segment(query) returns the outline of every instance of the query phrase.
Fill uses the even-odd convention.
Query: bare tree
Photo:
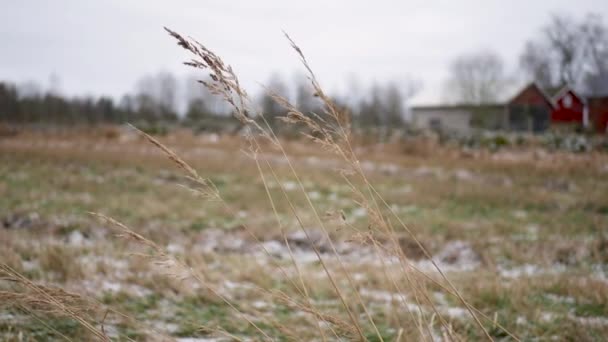
[[[57,96],[61,96],[62,91],[61,86],[61,79],[58,74],[57,74],[53,72],[49,76],[49,83],[47,93],[53,95]]]
[[[505,74],[502,59],[495,53],[488,51],[483,51],[473,54],[463,55],[455,59],[451,64],[449,69],[450,75],[445,83],[444,94],[448,100],[459,103],[476,104],[489,103],[497,101],[501,94],[508,84],[508,79]]]
[[[405,119],[407,102],[420,88],[420,82],[408,78],[400,82],[390,82],[384,85],[375,84],[365,93],[369,94],[367,98],[359,101],[357,113],[357,119],[361,126],[374,126],[386,129],[391,128],[399,128],[403,123]]]
[[[177,95],[178,91],[177,82],[174,76],[167,72],[159,72],[158,74],[144,77],[139,80],[136,87],[138,93],[137,98],[139,107],[154,116],[172,120],[176,118],[177,106]]]
[[[525,77],[535,81],[542,87],[545,88],[553,87],[556,82],[554,80],[551,60],[547,56],[548,49],[536,42],[528,41],[520,58],[520,65]]]
[[[272,98],[271,94],[275,94],[289,99],[289,89],[282,79],[278,74],[273,74],[265,86],[266,90],[261,94],[259,100],[263,115],[271,125],[275,126],[277,122],[276,118],[285,114],[285,109]]]
[[[210,114],[217,115],[229,115],[230,109],[222,97],[212,94],[201,82],[205,81],[206,82],[210,80],[208,77],[202,78],[196,75],[190,75],[185,78],[183,86],[186,105],[187,104],[195,101],[204,103],[206,108],[210,111]]]
[[[520,58],[520,64],[523,71],[531,78],[544,87],[559,87],[567,84],[579,90],[589,93],[603,93],[608,92],[608,31],[600,16],[589,14],[579,22],[570,17],[561,15],[553,15],[547,25],[542,29],[541,34],[537,39],[528,41]]]
[[[294,77],[295,91],[295,101],[299,109],[302,113],[306,113],[315,112],[320,113],[321,102],[315,97],[314,90],[309,80],[303,74],[299,74]]]
[[[553,57],[556,64],[558,82],[561,84],[573,84],[577,83],[581,70],[580,71],[581,64],[579,59],[581,56],[583,42],[581,38],[580,31],[575,22],[571,18],[563,16],[553,16],[549,25],[544,28],[544,35],[550,49],[545,53],[549,58]]]
[[[382,116],[382,101],[381,96],[382,90],[377,84],[373,84],[367,93],[369,98],[361,100],[358,106],[358,121],[360,121],[361,126],[365,128],[376,127],[383,125],[381,120]]]
[[[584,77],[585,91],[592,94],[599,95],[604,95],[608,94],[608,27],[603,23],[602,18],[598,15],[589,14],[581,26],[581,30],[584,37],[584,52],[587,62],[583,77]]]
[[[41,85],[37,83],[34,81],[26,81],[26,82],[18,84],[17,87],[17,93],[19,97],[40,97],[42,96],[44,92]]]

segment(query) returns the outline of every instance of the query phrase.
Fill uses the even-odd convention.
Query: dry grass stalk
[[[26,313],[53,332],[71,342],[71,339],[47,323],[45,318],[49,316],[70,318],[78,323],[99,340],[104,341],[112,340],[105,331],[105,320],[109,314],[132,326],[137,327],[141,332],[145,332],[148,339],[152,341],[167,341],[172,339],[156,329],[141,322],[129,315],[106,306],[97,300],[91,297],[67,291],[61,288],[33,282],[11,267],[5,264],[0,264],[0,281],[6,281],[10,286],[5,290],[0,290],[0,307],[13,307]],[[119,334],[120,339],[132,341],[129,336]],[[40,313],[45,316],[39,317]]]
[[[232,68],[223,62],[221,58],[194,39],[188,39],[166,28],[168,33],[178,41],[178,45],[194,54],[195,58],[184,64],[207,71],[211,81],[199,81],[214,94],[220,96],[233,107],[233,116],[243,125],[248,127],[246,138],[250,144],[248,153],[255,162],[274,215],[299,281],[292,280],[280,264],[273,265],[287,278],[302,300],[282,292],[271,292],[265,288],[258,290],[268,293],[279,302],[309,315],[314,320],[322,340],[327,340],[325,328],[319,323],[324,322],[336,338],[367,340],[359,317],[364,316],[369,322],[377,338],[382,341],[383,337],[359,290],[359,286],[346,267],[332,239],[328,238],[330,251],[337,261],[340,273],[333,271],[311,238],[309,230],[296,206],[288,194],[270,161],[260,157],[265,147],[262,141],[269,141],[282,155],[316,222],[329,238],[328,229],[302,182],[283,145],[262,113],[257,113]],[[477,316],[492,321],[489,317],[472,307],[463,297],[433,259],[428,251],[382,197],[368,179],[353,149],[349,115],[324,93],[302,51],[289,36],[285,35],[309,74],[308,78],[315,94],[324,105],[322,113],[304,114],[284,97],[271,93],[271,97],[288,112],[283,121],[290,124],[303,125],[308,131],[302,133],[317,145],[337,156],[344,162],[343,178],[350,188],[355,202],[368,213],[369,224],[366,230],[346,225],[354,231],[353,240],[361,239],[372,246],[380,260],[387,283],[405,303],[407,298],[401,285],[389,268],[386,256],[396,256],[408,289],[412,292],[418,308],[418,319],[408,310],[412,320],[416,321],[420,339],[433,340],[432,328],[436,318],[442,327],[442,333],[447,340],[458,340],[451,327],[435,306],[423,282],[414,275],[420,273],[460,300],[488,339],[493,340]],[[267,172],[279,186],[280,191],[300,229],[306,236],[348,319],[325,313],[315,307],[303,274],[293,254],[266,178]],[[6,280],[18,283],[40,297],[33,297],[28,293],[1,291],[0,298],[33,311],[64,315],[77,321],[99,339],[109,340],[104,331],[94,327],[87,315],[87,310],[100,309],[97,305],[80,305],[77,301],[80,297],[36,285],[7,266],[1,265],[0,271],[8,275]],[[165,268],[169,276],[178,279],[193,278],[206,290],[226,304],[241,318],[268,340],[274,340],[252,318],[213,286],[207,276],[171,254],[157,244],[112,218],[93,213],[97,217],[118,228],[120,236],[150,249],[152,253],[148,255],[154,263]],[[145,139],[158,148],[198,186],[192,190],[207,199],[219,201],[227,211],[233,212],[213,182],[200,176],[197,171],[175,153],[152,136],[137,130]],[[409,260],[399,245],[391,219],[384,214],[384,209],[410,235],[424,254],[432,263],[447,286],[420,271]],[[261,318],[286,336],[297,336],[292,329],[273,318]],[[255,233],[245,225],[247,232],[260,244],[267,255],[271,256]],[[341,274],[345,278],[350,292],[340,286],[336,277]],[[218,327],[209,330],[239,339]],[[375,238],[378,233],[391,243],[389,247]],[[517,340],[515,336],[494,321],[495,325]],[[431,307],[431,314],[422,310],[423,304]],[[349,300],[347,293],[353,293],[354,301]],[[400,330],[397,340],[402,338],[404,330]],[[359,316],[356,304],[364,312]]]
[[[363,200],[360,204],[368,209],[373,219],[379,227],[383,227],[390,235],[395,236],[391,225],[387,223],[380,211],[380,205],[376,200],[377,196],[383,205],[388,206],[367,179],[353,150],[350,142],[348,130],[348,116],[341,112],[329,97],[325,95],[301,50],[290,37],[286,35],[292,46],[299,56],[304,66],[309,72],[309,78],[317,96],[322,100],[325,105],[324,115],[330,119],[331,123],[324,119],[321,115],[313,114],[313,118],[307,117],[285,99],[275,94],[270,95],[289,112],[283,120],[290,123],[304,124],[313,134],[309,136],[314,142],[342,157],[345,162],[350,166],[351,171],[363,179],[373,204],[369,203],[365,196],[360,196]],[[283,154],[287,162],[320,226],[327,232],[325,227],[287,155],[266,119],[260,114],[267,128],[263,130],[258,124],[242,113],[247,113],[245,106],[246,93],[240,89],[236,76],[230,67],[226,67],[219,57],[197,42],[191,42],[175,32],[167,29],[172,36],[177,39],[179,45],[199,57],[202,61],[192,61],[185,64],[202,69],[211,68],[210,78],[216,83],[205,84],[211,91],[221,95],[235,108],[235,117],[245,124],[252,124],[261,132],[263,136],[273,141]],[[410,234],[433,264],[441,275],[453,289],[453,293],[460,299],[488,339],[492,339],[468,304],[433,260],[429,253],[403,222],[399,220],[404,229]],[[360,326],[352,314],[332,276],[319,253],[315,251],[352,321],[358,329],[360,338],[364,339]],[[344,272],[358,299],[380,339],[382,338],[351,279],[348,272]],[[308,234],[289,198],[283,188],[283,193],[302,229],[309,239]],[[255,138],[250,137],[255,145],[252,155],[256,156],[260,145],[256,143]],[[339,254],[330,239],[330,244],[335,255],[339,258]],[[238,105],[232,100],[235,93],[240,101]],[[408,262],[403,254],[399,260]],[[345,271],[344,265],[340,262],[341,268]],[[439,314],[433,306],[434,314]],[[423,293],[424,297],[428,298],[427,294]],[[272,172],[272,167],[268,164],[269,168]],[[446,323],[441,319],[442,324]]]
[[[61,289],[34,283],[16,271],[6,264],[0,264],[0,279],[11,283],[21,288],[22,291],[17,290],[13,291],[0,291],[0,305],[6,305],[23,308],[28,311],[30,311],[59,316],[68,317],[76,321],[97,338],[102,341],[110,341],[110,338],[100,329],[95,326],[91,314],[96,312],[99,313],[101,308],[95,303],[77,294],[71,293]]]
[[[269,340],[273,340],[264,331],[243,312],[234,305],[227,297],[223,295],[208,282],[202,274],[192,267],[170,254],[166,250],[132,230],[123,224],[111,218],[99,213],[91,213],[92,215],[113,225],[120,229],[120,235],[152,249],[154,253],[149,256],[154,263],[166,269],[169,276],[174,277],[180,280],[184,280],[188,278],[193,278],[204,288],[212,294],[221,300],[227,305],[244,320]]]
[[[333,119],[341,129],[337,131],[344,142],[343,145],[347,146],[347,149],[342,149],[340,145],[333,142],[332,136],[328,134],[324,135],[324,144],[333,144],[335,152],[343,158],[351,166],[354,171],[364,182],[373,201],[373,207],[369,203],[365,203],[366,196],[359,196],[364,200],[360,204],[372,213],[372,218],[379,227],[390,228],[388,236],[393,238],[394,245],[398,251],[398,242],[394,240],[396,235],[391,225],[386,222],[378,204],[376,198],[383,204],[398,221],[401,227],[410,235],[443,278],[445,279],[452,289],[451,293],[455,294],[458,299],[463,303],[477,324],[490,341],[492,338],[479,320],[471,307],[464,299],[459,292],[433,259],[431,255],[413,233],[376,190],[369,181],[358,160],[350,142],[350,137],[345,127],[343,117],[337,109],[337,107],[329,97],[325,96],[314,75],[302,51],[288,35],[286,35],[292,47],[297,53],[300,58],[302,63],[309,72],[312,85],[315,91],[325,104],[327,109],[326,114]],[[407,261],[404,254],[400,253],[400,259]],[[305,120],[301,122],[309,125],[311,121]],[[320,132],[325,132],[321,128]],[[357,191],[356,187],[352,188]]]
[[[219,57],[196,41],[191,42],[175,32],[167,29],[170,34],[178,40],[178,44],[199,58],[185,64],[200,69],[210,69],[211,83],[204,83],[209,89],[213,93],[223,96],[226,101],[233,106],[235,117],[244,124],[252,126],[259,135],[251,134],[249,138],[253,145],[251,151],[252,155],[257,155],[256,151],[262,147],[255,137],[260,136],[273,142],[275,146],[279,148],[288,162],[291,170],[300,185],[301,190],[305,192],[300,180],[295,170],[289,161],[286,153],[281,145],[279,140],[262,114],[258,114],[264,121],[266,125],[266,130],[245,114],[249,112],[245,106],[246,102],[246,92],[241,89],[238,83],[238,79],[230,67],[226,67]],[[324,267],[326,273],[341,300],[353,323],[357,328],[360,340],[365,340],[364,334],[362,328],[347,304],[344,296],[337,285],[333,275],[328,270],[319,252],[316,251],[317,256]],[[306,196],[310,206],[319,222],[323,227],[323,223],[321,219],[309,198]],[[299,224],[309,240],[311,240],[303,224]],[[335,254],[339,260],[339,255],[330,239],[330,242]],[[376,327],[377,336],[382,340],[381,335]],[[235,93],[239,101],[238,103],[233,100]],[[370,315],[368,315],[372,324],[375,327]],[[361,302],[362,306],[365,307],[365,303]],[[355,293],[358,290],[354,288]]]

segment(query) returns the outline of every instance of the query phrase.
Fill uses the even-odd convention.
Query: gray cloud
[[[416,102],[436,102],[440,100],[441,81],[445,77],[447,66],[454,56],[480,48],[494,49],[513,68],[526,39],[533,37],[547,20],[550,13],[558,12],[581,16],[588,12],[600,13],[608,18],[608,1],[599,0],[489,1],[344,1],[324,1],[314,0],[294,2],[276,0],[244,1],[97,1],[58,0],[54,1],[17,1],[4,4],[0,15],[0,79],[21,82],[32,79],[45,84],[53,73],[60,76],[62,90],[68,94],[106,94],[116,96],[133,89],[136,80],[145,73],[167,70],[182,75],[190,72],[179,64],[186,57],[162,31],[164,25],[195,37],[223,56],[239,73],[247,88],[255,92],[271,73],[276,72],[289,76],[301,69],[295,56],[282,36],[281,29],[287,31],[301,46],[322,81],[330,90],[348,90],[347,82],[355,75],[362,82],[395,80],[412,77],[423,81],[424,89],[416,98]]]

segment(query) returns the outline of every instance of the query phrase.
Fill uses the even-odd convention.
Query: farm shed
[[[503,128],[506,121],[506,106],[498,104],[492,104],[488,105],[457,105],[435,106],[424,106],[412,107],[412,125],[419,129],[439,130],[452,132],[463,135],[471,133],[473,129],[480,128],[494,130]]]
[[[551,124],[573,124],[579,126],[588,126],[588,116],[585,98],[581,96],[570,87],[566,86],[553,96],[554,109],[551,114]]]
[[[551,114],[554,108],[554,104],[551,98],[535,83],[531,83],[510,100],[507,105],[508,109],[508,129],[516,131],[526,131],[541,132],[545,130],[549,127],[551,119]]]

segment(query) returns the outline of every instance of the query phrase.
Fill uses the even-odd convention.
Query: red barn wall
[[[562,95],[558,98],[555,105],[555,109],[552,111],[551,118],[552,123],[583,123],[584,103],[573,91],[569,90]]]
[[[607,133],[608,119],[608,97],[602,97],[598,98],[588,98],[589,113],[590,123],[595,127],[597,132],[603,133]]]
[[[536,85],[532,84],[528,86],[514,98],[508,103],[511,105],[535,105],[542,106],[548,108],[552,110],[553,106],[548,100],[539,88]]]

